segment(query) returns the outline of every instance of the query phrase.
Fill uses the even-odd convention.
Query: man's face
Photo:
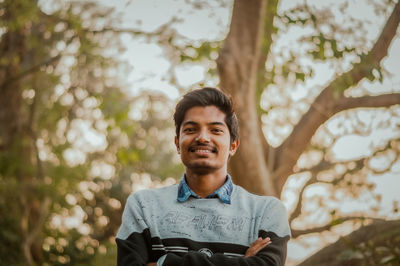
[[[180,128],[180,138],[175,137],[175,142],[182,161],[185,166],[187,171],[191,171],[203,174],[210,173],[218,170],[222,170],[226,172],[228,157],[234,155],[239,144],[238,140],[230,142],[230,134],[229,129],[225,121],[225,114],[214,106],[208,106],[204,107],[199,106],[189,109],[186,113]]]

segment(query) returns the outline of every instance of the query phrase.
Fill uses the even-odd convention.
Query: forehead
[[[201,123],[210,124],[208,123],[220,122],[226,125],[225,120],[226,115],[220,110],[215,106],[207,106],[203,107],[201,106],[196,106],[187,110],[184,117],[182,124],[185,124],[185,122],[193,122],[201,124]]]

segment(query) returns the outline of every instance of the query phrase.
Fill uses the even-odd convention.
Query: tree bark
[[[383,221],[375,222],[367,226],[362,227],[358,230],[346,236],[342,237],[336,242],[324,248],[298,265],[300,266],[317,265],[321,266],[350,265],[397,265],[400,261],[400,254],[396,253],[395,248],[400,246],[400,220],[394,221]],[[384,259],[391,260],[386,263],[384,263]]]
[[[0,68],[0,95],[0,151],[14,159],[13,162],[16,166],[5,178],[15,178],[20,186],[20,194],[16,212],[19,219],[20,253],[25,265],[41,264],[43,258],[40,232],[42,231],[44,221],[47,216],[50,203],[49,197],[43,201],[37,198],[35,187],[43,178],[36,142],[37,139],[33,130],[35,117],[35,107],[37,95],[37,89],[32,104],[28,105],[24,100],[22,96],[23,86],[23,81],[30,73],[40,70],[40,64],[26,71],[23,71],[23,65],[26,64],[26,57],[35,62],[35,55],[30,56],[28,35],[28,31],[29,26],[25,25],[20,28],[8,31],[0,38],[0,54],[6,58],[8,64],[4,67]],[[14,15],[7,12],[5,16],[9,21],[15,19]],[[35,80],[30,79],[30,87],[35,88]]]
[[[257,72],[259,63],[265,13],[266,5],[266,1],[260,0],[239,0],[234,2],[230,31],[220,52],[217,62],[220,80],[220,86],[222,90],[228,93],[232,96],[238,114],[238,118],[241,131],[241,143],[236,155],[230,159],[230,172],[236,184],[244,187],[250,191],[257,194],[266,194],[278,196],[278,194],[271,182],[270,174],[265,163],[265,158],[262,141],[263,137],[258,129],[260,125],[257,114],[255,91],[256,93]]]

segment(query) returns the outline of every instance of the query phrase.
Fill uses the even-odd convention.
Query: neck
[[[196,173],[186,168],[186,181],[188,185],[196,194],[202,198],[204,198],[211,194],[221,187],[225,183],[227,175],[226,169],[221,171],[203,174]]]

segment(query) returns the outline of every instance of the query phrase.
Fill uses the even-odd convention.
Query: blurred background
[[[129,194],[140,189],[176,184],[184,171],[174,146],[173,110],[180,96],[187,91],[205,86],[219,86],[235,99],[241,128],[242,146],[230,163],[230,170],[236,183],[255,193],[279,197],[286,205],[293,235],[289,245],[287,265],[338,265],[347,264],[398,265],[400,261],[400,192],[400,77],[399,2],[390,0],[261,1],[227,0],[118,0],[112,1],[0,0],[0,265],[116,265],[115,236],[119,226],[125,201]]]

